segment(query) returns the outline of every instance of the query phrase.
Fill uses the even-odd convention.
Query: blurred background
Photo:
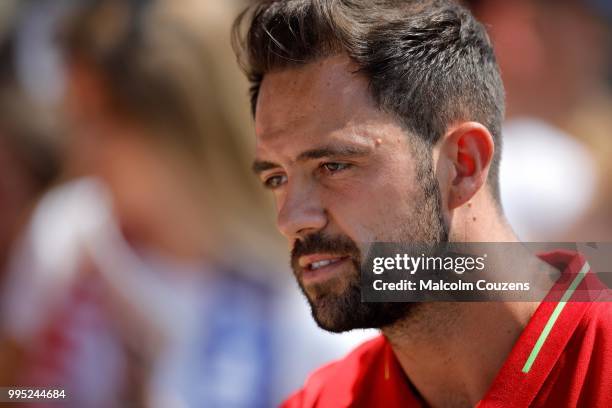
[[[236,66],[229,35],[231,23],[247,0],[3,0],[0,4],[0,385],[66,387],[70,407],[273,407],[301,384],[311,370],[345,353],[375,331],[333,335],[317,329],[289,269],[287,247],[275,231],[272,203],[250,173],[254,139],[247,94],[248,84]],[[487,26],[495,45],[507,93],[507,114],[501,175],[503,205],[516,232],[524,241],[612,241],[612,135],[611,2],[602,0],[476,0],[464,2]]]

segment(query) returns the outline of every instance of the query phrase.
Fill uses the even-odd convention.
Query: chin
[[[389,326],[408,316],[415,303],[401,303],[395,302],[381,303],[362,303],[360,290],[358,285],[351,285],[340,294],[320,294],[315,299],[307,295],[313,317],[318,326],[324,330],[335,333],[340,333],[356,329],[378,329]]]

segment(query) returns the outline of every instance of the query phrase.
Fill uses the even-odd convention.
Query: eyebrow
[[[371,152],[369,148],[361,146],[350,146],[328,146],[320,148],[311,149],[301,153],[297,158],[297,161],[304,161],[313,159],[317,159],[325,157],[347,157],[364,156]]]
[[[296,161],[304,161],[323,158],[326,157],[358,157],[367,155],[371,150],[371,148],[359,146],[326,146],[324,147],[316,148],[305,151],[299,154]],[[258,175],[262,172],[273,169],[282,167],[279,164],[267,161],[255,160],[252,166],[253,172]]]
[[[277,164],[272,162],[266,161],[255,160],[252,165],[252,171],[257,175],[265,171],[276,168],[280,168],[280,165]]]

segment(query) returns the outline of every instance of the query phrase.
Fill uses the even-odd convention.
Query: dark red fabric
[[[546,299],[541,303],[516,343],[489,390],[478,405],[479,408],[500,407],[612,407],[612,291],[600,282],[594,273],[589,272],[581,282],[570,302],[566,303],[528,373],[522,373],[523,367],[562,295],[585,264],[584,258],[578,253],[566,251],[556,251],[541,255],[542,259],[564,271]],[[283,404],[284,408],[398,407],[419,407],[424,406],[406,378],[386,339],[381,336],[363,344],[341,360],[329,364],[314,372],[307,380],[305,386]],[[575,298],[585,301],[575,302]]]
[[[375,407],[382,406],[390,408],[399,407],[418,407],[422,406],[415,395],[411,392],[409,384],[391,348],[385,338],[380,336],[363,344],[356,349],[343,359],[324,366],[316,371],[307,379],[305,387],[291,397],[282,406],[286,408],[309,407]]]

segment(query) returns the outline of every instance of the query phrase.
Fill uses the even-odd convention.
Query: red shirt
[[[542,259],[564,271],[547,297],[541,303],[518,339],[487,393],[477,407],[612,407],[612,302],[612,291],[599,281],[583,257],[575,252],[557,251],[541,255]],[[405,375],[386,339],[382,335],[363,344],[342,359],[324,366],[311,374],[304,387],[282,404],[285,408],[308,407],[326,408],[357,407],[420,407],[425,406]]]

